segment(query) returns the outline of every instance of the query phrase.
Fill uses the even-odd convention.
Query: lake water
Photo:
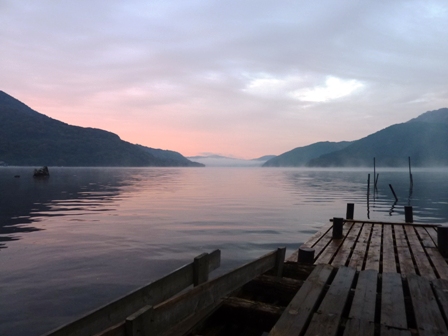
[[[412,191],[408,171],[377,169],[379,176],[377,192],[371,189],[367,203],[367,177],[371,170],[320,170],[267,168],[50,168],[51,178],[33,180],[31,168],[1,167],[0,176],[0,335],[39,335],[123,295],[191,261],[197,255],[217,249],[222,250],[222,265],[214,276],[279,247],[287,246],[287,256],[331,218],[345,216],[346,203],[355,203],[355,218],[404,222],[404,205],[414,206],[414,222],[448,223],[448,170],[414,170]],[[393,186],[398,198],[396,203],[388,184]]]

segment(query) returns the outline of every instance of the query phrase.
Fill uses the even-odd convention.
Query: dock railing
[[[74,321],[45,334],[45,336],[80,336],[93,335],[99,333],[124,321],[129,316],[133,314],[140,309],[148,305],[156,305],[168,299],[177,294],[191,285],[197,286],[208,280],[208,274],[220,266],[221,256],[221,250],[216,250],[210,253],[204,253],[195,258],[193,262],[183,266],[167,275],[116,300]]]
[[[206,316],[219,306],[223,298],[258,276],[268,271],[273,270],[277,276],[281,276],[284,262],[286,248],[280,248],[267,254],[256,260],[241,266],[221,276],[206,282],[184,293],[156,305],[149,304],[143,308],[126,318],[124,325],[118,325],[114,328],[97,335],[150,336],[161,335],[166,333],[174,335],[180,334],[184,331],[189,328],[189,323],[194,323]],[[173,326],[177,330],[172,330]]]

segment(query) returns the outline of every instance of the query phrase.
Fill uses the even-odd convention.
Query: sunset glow
[[[0,55],[1,89],[37,111],[70,124],[104,129],[118,134],[123,140],[155,148],[170,149],[191,157],[206,152],[248,158],[277,154],[319,141],[356,140],[393,124],[407,121],[427,111],[448,106],[448,89],[446,85],[448,50],[448,7],[444,1],[403,1],[355,3],[351,1],[296,2],[254,1],[209,2],[205,1],[152,1],[104,2],[96,0],[86,2],[20,1],[0,0],[0,42],[3,50]]]

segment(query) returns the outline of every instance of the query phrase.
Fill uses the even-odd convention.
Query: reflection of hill
[[[120,170],[116,170],[111,175],[112,169],[73,169],[53,168],[50,172],[51,176],[47,179],[33,179],[32,174],[33,168],[14,168],[0,167],[0,187],[2,191],[0,195],[0,248],[6,248],[6,242],[20,239],[20,234],[41,230],[35,223],[45,216],[62,216],[69,211],[91,210],[100,207],[102,211],[107,210],[104,205],[110,202],[119,195],[122,187],[126,185],[124,175],[120,174]],[[20,178],[13,177],[20,174]]]

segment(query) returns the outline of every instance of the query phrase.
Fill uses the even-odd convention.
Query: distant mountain
[[[156,149],[139,145],[135,145],[143,150],[157,158],[162,159],[166,161],[172,166],[190,166],[203,167],[204,165],[200,163],[192,161],[188,159],[181,154],[177,152],[169,150]]]
[[[407,165],[408,157],[411,157],[412,165],[421,167],[432,166],[448,166],[448,108],[427,112],[405,123],[393,125],[373,134],[354,142],[344,149],[324,155],[310,161],[307,165],[313,167],[368,166],[372,165],[374,156],[376,159],[377,165],[394,167]]]
[[[0,160],[9,165],[52,166],[203,166],[200,164],[192,162],[183,157],[183,159],[172,157],[167,159],[165,151],[155,150],[141,147],[122,140],[116,134],[98,129],[73,126],[46,116],[33,110],[21,102],[0,90]]]
[[[448,108],[442,108],[440,109],[426,112],[422,114],[416,118],[410,120],[409,122],[416,122],[414,121],[422,122],[439,123],[443,123],[448,124]]]
[[[197,156],[188,157],[188,159],[196,161],[205,165],[208,167],[260,167],[264,161],[260,161],[261,158],[252,160],[248,160],[229,157],[224,156],[215,154],[211,154],[207,155]]]
[[[256,161],[263,162],[263,163],[267,161],[276,157],[276,155],[266,155],[264,156],[250,160],[252,161]]]
[[[302,147],[298,147],[290,151],[286,152],[271,159],[264,163],[262,167],[290,167],[305,166],[310,160],[331,152],[337,151],[346,147],[352,143],[347,141],[339,142],[330,142],[320,142],[316,143],[306,146]]]

